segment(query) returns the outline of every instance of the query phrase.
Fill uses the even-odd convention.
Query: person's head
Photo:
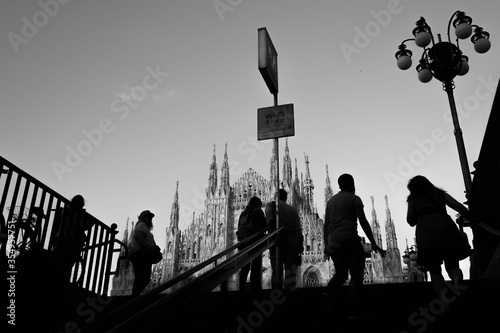
[[[148,210],[144,210],[138,217],[138,222],[144,222],[149,229],[151,230],[153,227],[153,225],[152,220],[155,215],[150,211]]]
[[[287,194],[286,190],[282,189],[280,189],[279,192],[279,199],[285,201],[287,200]]]
[[[256,196],[255,196],[250,199],[248,204],[249,206],[257,208],[258,207],[262,207],[262,202],[260,198]]]
[[[354,178],[349,174],[342,174],[338,179],[338,184],[341,191],[346,191],[350,192],[355,193],[355,191]]]
[[[249,201],[242,214],[251,213],[254,209],[263,207],[262,206],[262,202],[260,198],[256,196],[253,196]]]
[[[410,179],[408,183],[407,187],[410,193],[407,199],[429,196],[438,191],[443,191],[433,185],[425,176],[417,175]]]
[[[76,195],[72,198],[71,203],[72,208],[77,209],[83,209],[85,205],[85,201],[82,195]]]

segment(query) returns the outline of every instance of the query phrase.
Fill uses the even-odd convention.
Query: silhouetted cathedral
[[[164,259],[153,267],[152,280],[146,291],[178,275],[211,257],[237,242],[235,234],[239,216],[252,196],[259,196],[264,204],[273,200],[276,192],[275,170],[277,160],[274,152],[270,162],[270,181],[266,179],[250,168],[231,186],[226,144],[219,183],[215,149],[209,169],[209,175],[204,212],[197,217],[193,211],[193,220],[186,230],[179,230],[179,202],[178,193],[179,181],[177,184],[171,211],[170,224],[166,229],[166,243],[163,251]],[[289,193],[287,202],[298,209],[304,236],[304,252],[301,265],[297,270],[297,287],[310,287],[325,286],[334,273],[334,266],[331,260],[325,262],[323,252],[323,221],[318,214],[313,195],[314,186],[309,169],[309,157],[305,155],[305,174],[298,172],[297,159],[293,170],[287,140],[286,142],[280,184]],[[389,207],[387,195],[385,196],[386,206],[386,215],[385,226],[387,255],[382,259],[379,254],[370,251],[370,244],[364,244],[366,255],[365,283],[387,283],[404,281],[400,252],[397,246],[396,234]],[[112,295],[130,295],[134,278],[132,265],[126,260],[121,260],[118,275],[113,280]],[[371,227],[378,244],[382,244],[382,232],[374,207],[374,199],[372,196],[372,216]],[[263,288],[270,288],[271,272],[267,250],[263,262]],[[328,169],[326,164],[326,187],[324,191],[325,204],[333,195]],[[231,276],[229,283],[229,290],[237,290],[238,274]],[[128,222],[123,239],[126,244],[130,244]]]

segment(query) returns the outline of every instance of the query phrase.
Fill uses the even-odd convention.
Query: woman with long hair
[[[433,185],[425,176],[417,175],[410,180],[407,187],[410,193],[407,199],[408,208],[407,215],[407,221],[410,226],[416,226],[416,243],[418,249],[417,264],[430,273],[432,286],[438,295],[446,288],[441,270],[441,266],[443,262],[450,278],[456,286],[462,282],[463,274],[459,266],[459,261],[464,259],[469,255],[461,253],[460,249],[462,242],[461,235],[455,222],[447,213],[446,206],[472,220],[472,216],[466,207],[455,199],[445,191]]]
[[[138,221],[134,227],[133,234],[129,251],[129,258],[133,265],[135,278],[133,285],[132,296],[137,297],[150,282],[152,269],[152,264],[145,259],[141,251],[145,250],[154,251],[157,247],[154,239],[154,235],[150,232],[153,228],[153,224],[152,220],[155,215],[150,210],[144,210],[138,217]]]

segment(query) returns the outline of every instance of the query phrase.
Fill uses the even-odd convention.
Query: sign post
[[[258,140],[262,140],[283,137],[294,136],[295,132],[294,123],[293,104],[288,104],[284,105],[276,105],[272,107],[260,108],[258,110]]]
[[[258,140],[274,139],[274,155],[276,158],[276,166],[275,170],[276,188],[275,198],[276,208],[276,229],[279,229],[279,190],[280,186],[279,175],[279,158],[278,137],[295,136],[293,112],[293,104],[278,106],[278,70],[277,53],[266,28],[258,28],[258,68],[271,93],[274,97],[274,106],[265,108],[258,109]],[[281,289],[283,286],[283,270],[282,259],[277,246],[275,246],[275,267],[272,267],[276,280],[272,282],[272,288],[277,288]]]
[[[258,28],[258,67],[260,72],[264,79],[271,93],[276,96],[278,92],[278,74],[277,53],[271,40],[266,28]],[[275,104],[277,104],[277,100],[275,100]]]

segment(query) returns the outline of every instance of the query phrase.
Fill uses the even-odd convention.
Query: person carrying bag
[[[150,210],[145,210],[139,215],[137,224],[136,224],[134,229],[129,252],[129,258],[133,265],[135,278],[133,286],[132,295],[135,297],[139,295],[150,282],[152,269],[152,265],[158,263],[162,258],[161,249],[156,245],[153,234],[151,232],[153,225],[152,220],[155,215]]]
[[[474,218],[466,207],[455,199],[445,191],[435,186],[425,176],[417,175],[408,182],[409,194],[407,200],[408,207],[407,214],[407,221],[409,225],[416,228],[415,233],[418,252],[417,263],[424,271],[428,271],[431,277],[431,282],[437,297],[443,294],[440,293],[447,288],[442,272],[441,266],[443,262],[447,272],[455,287],[459,287],[463,280],[463,274],[458,262],[470,256],[471,248],[465,235],[457,226],[455,222],[447,212],[447,206],[473,222]]]

